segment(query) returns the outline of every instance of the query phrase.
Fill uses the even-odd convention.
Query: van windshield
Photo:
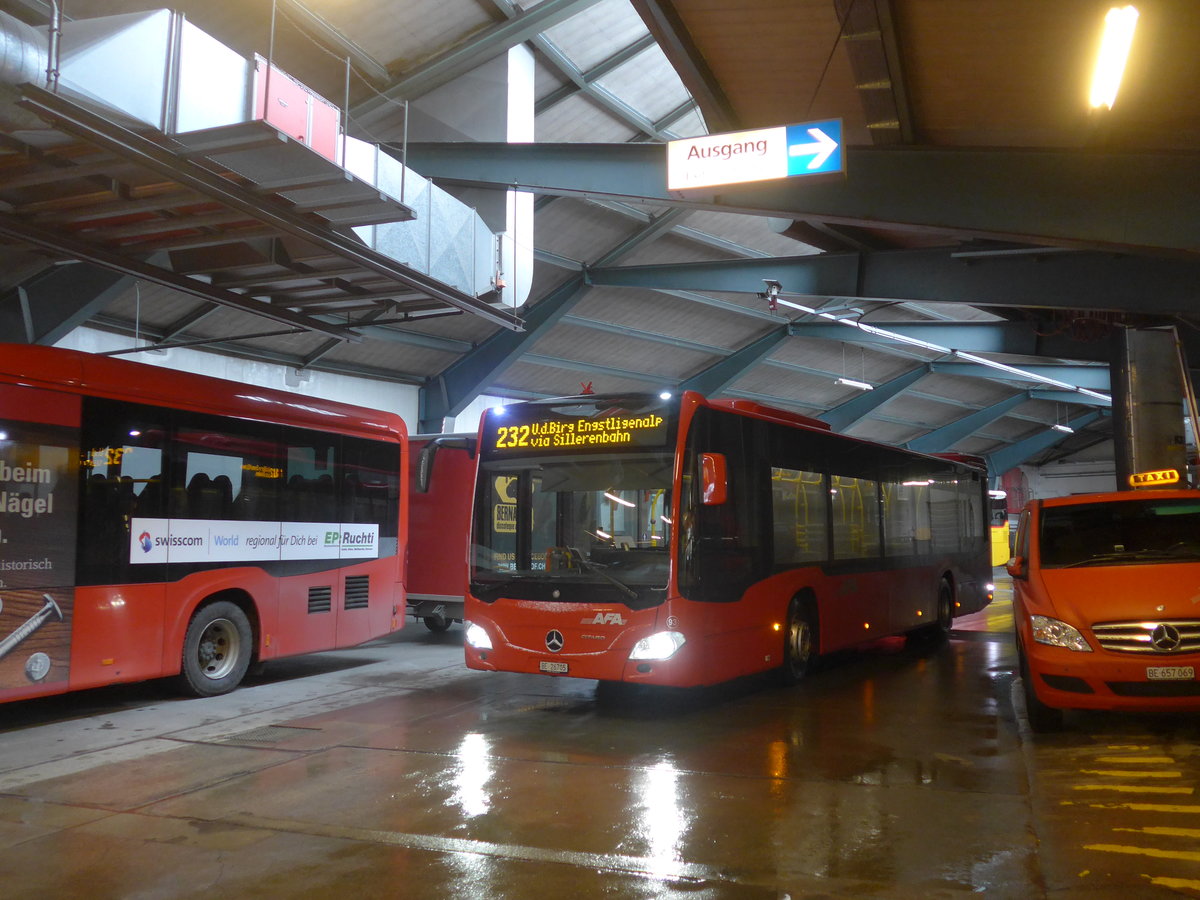
[[[1041,518],[1040,541],[1041,565],[1043,569],[1089,566],[1131,565],[1182,562],[1200,562],[1200,499],[1153,499],[1147,498],[1044,508]]]

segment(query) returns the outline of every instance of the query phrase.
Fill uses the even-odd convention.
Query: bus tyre
[[[1022,691],[1026,709],[1026,716],[1031,730],[1036,734],[1054,733],[1062,729],[1064,722],[1064,715],[1061,709],[1048,706],[1038,699],[1033,684],[1033,678],[1023,651],[1019,650],[1019,665],[1022,684]]]
[[[784,636],[783,662],[780,671],[780,679],[784,685],[795,685],[811,672],[817,655],[817,636],[815,620],[807,604],[797,598],[792,600],[789,606],[787,625]]]
[[[202,697],[216,696],[233,690],[242,680],[250,665],[253,645],[250,624],[243,610],[231,601],[217,601],[203,606],[197,611],[188,627],[183,648],[181,680],[184,689],[195,696]]]
[[[948,639],[953,624],[953,589],[949,581],[944,578],[939,583],[937,598],[936,617],[936,622],[932,630],[932,634],[939,642]]]
[[[943,644],[948,640],[953,620],[953,589],[948,579],[942,578],[939,582],[936,600],[936,618],[933,624],[922,626],[906,634],[906,645],[921,650],[930,650]]]
[[[451,626],[453,620],[445,618],[441,616],[427,616],[422,619],[428,631],[435,633],[442,633],[447,631]]]

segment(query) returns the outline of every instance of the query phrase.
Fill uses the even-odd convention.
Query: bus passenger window
[[[793,565],[824,560],[827,555],[827,492],[824,486],[824,477],[818,473],[773,467],[771,471],[774,556],[775,565]]]
[[[879,555],[879,512],[878,487],[875,481],[845,476],[832,476],[830,484],[830,497],[833,510],[833,543],[835,559],[849,559],[873,557]]]

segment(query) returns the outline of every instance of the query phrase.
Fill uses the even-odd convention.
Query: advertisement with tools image
[[[74,534],[77,510],[78,429],[37,423],[0,423],[0,690],[68,681],[76,542],[63,537]]]

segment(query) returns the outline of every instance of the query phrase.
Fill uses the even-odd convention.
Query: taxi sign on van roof
[[[1177,469],[1167,469],[1133,474],[1129,475],[1129,482],[1132,487],[1141,487],[1170,485],[1178,483],[1181,475]]]

